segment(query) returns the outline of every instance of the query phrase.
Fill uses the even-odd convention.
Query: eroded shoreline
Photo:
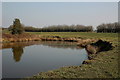
[[[119,76],[117,75],[118,73],[116,69],[118,69],[116,65],[118,64],[116,62],[117,52],[118,54],[117,49],[118,45],[117,43],[113,41],[113,45],[115,45],[115,48],[113,50],[102,52],[99,53],[101,54],[95,55],[96,54],[91,55],[90,53],[90,55],[93,59],[89,61],[89,60],[85,62],[84,63],[82,66],[73,66],[61,68],[59,69],[46,72],[42,72],[37,75],[36,75],[31,78],[36,78],[34,79],[41,78],[89,78],[87,77],[95,78],[93,77],[104,78],[108,77],[111,78],[109,77],[114,78],[112,77],[116,78]],[[112,72],[111,72],[110,68],[107,67],[110,67],[111,64],[111,69],[112,69],[114,68],[112,67],[116,67],[114,71],[113,69]],[[80,70],[79,71],[79,72],[76,71]],[[113,54],[115,55],[112,55]],[[94,71],[95,70],[97,71]],[[72,74],[69,74],[70,73]],[[93,74],[95,75],[92,75]]]

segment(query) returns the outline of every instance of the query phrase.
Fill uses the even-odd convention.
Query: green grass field
[[[43,36],[52,36],[69,37],[76,37],[89,38],[100,39],[108,41],[110,41],[114,47],[113,50],[102,52],[101,52],[97,55],[96,56],[92,62],[91,64],[84,64],[80,66],[73,66],[67,67],[63,67],[59,69],[53,70],[46,72],[42,72],[38,74],[37,74],[31,78],[116,78],[120,77],[119,75],[118,68],[118,46],[119,48],[118,43],[118,34],[116,33],[103,33],[87,32],[29,32],[32,34],[37,34]],[[92,54],[91,56],[93,56]]]
[[[118,34],[116,33],[103,33],[89,32],[28,32],[32,34],[37,34],[45,36],[55,36],[68,37],[79,37],[92,38],[106,38],[104,37],[111,38],[117,38]]]
[[[116,33],[103,33],[89,32],[27,32],[25,33],[36,34],[34,35],[38,34],[36,35],[47,36],[54,36],[67,37],[76,37],[89,38],[96,38],[103,39],[113,41],[114,38],[115,41],[118,37],[118,34]],[[2,30],[2,33],[8,33],[9,35],[10,31],[6,30]],[[111,39],[112,39],[112,40],[111,40]]]
[[[28,32],[31,34],[35,34],[43,36],[54,36],[67,37],[78,37],[87,38],[100,39],[109,41],[113,43],[117,43],[118,45],[118,33],[103,33],[89,32]]]

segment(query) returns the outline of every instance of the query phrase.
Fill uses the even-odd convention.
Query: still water
[[[2,66],[3,70],[2,72],[3,78],[22,78],[32,76],[39,73],[39,72],[43,72],[51,70],[61,68],[59,67],[70,66],[81,65],[84,60],[88,59],[88,55],[85,49],[83,48],[78,47],[75,43],[65,42],[55,42],[49,41],[45,42],[41,42],[35,41],[37,42],[27,42],[9,43],[5,43],[3,44],[2,55]]]

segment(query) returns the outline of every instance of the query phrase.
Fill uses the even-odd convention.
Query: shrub
[[[13,21],[13,27],[10,28],[12,29],[10,29],[12,34],[22,34],[24,31],[24,29],[22,25],[21,24],[19,19],[15,19],[15,21]]]

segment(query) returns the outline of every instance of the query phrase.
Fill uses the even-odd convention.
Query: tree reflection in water
[[[14,60],[17,62],[19,62],[21,58],[23,53],[24,53],[24,49],[23,48],[28,46],[35,45],[39,45],[48,46],[54,48],[59,48],[68,49],[66,48],[75,49],[83,49],[81,47],[77,46],[78,45],[74,42],[69,42],[55,41],[34,41],[32,42],[19,42],[7,43],[3,43],[2,45],[2,49],[11,48],[12,48],[13,56]]]
[[[19,62],[24,51],[22,46],[18,46],[20,47],[12,47],[13,57],[16,62]]]

